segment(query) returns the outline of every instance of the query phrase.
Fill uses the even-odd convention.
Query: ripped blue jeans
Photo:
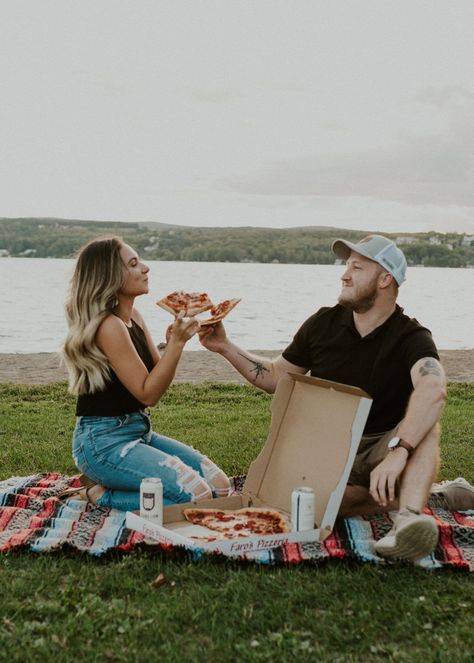
[[[100,506],[122,510],[138,511],[140,507],[140,484],[144,477],[159,477],[163,484],[163,501],[165,505],[227,495],[230,489],[230,482],[220,468],[193,448],[175,440],[152,432],[148,415],[142,411],[114,417],[83,416],[78,418],[73,437],[73,457],[77,467],[89,477],[108,490],[95,502]]]

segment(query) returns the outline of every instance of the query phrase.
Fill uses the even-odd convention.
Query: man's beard
[[[357,313],[364,313],[370,310],[374,306],[377,296],[377,277],[367,285],[363,291],[361,291],[355,299],[344,299],[345,292],[344,288],[338,299],[339,304]]]

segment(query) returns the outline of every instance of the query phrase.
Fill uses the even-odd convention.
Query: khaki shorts
[[[349,479],[348,484],[370,487],[370,473],[385,457],[389,453],[388,446],[388,442],[396,433],[397,427],[387,432],[380,434],[375,434],[362,436]]]

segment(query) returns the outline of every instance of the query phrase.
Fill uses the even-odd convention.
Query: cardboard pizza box
[[[163,526],[131,512],[127,513],[126,522],[127,526],[158,542],[185,546],[189,548],[220,552],[230,556],[247,555],[289,542],[322,541],[328,536],[333,527],[372,402],[371,398],[358,388],[299,374],[290,374],[279,381],[272,403],[272,418],[269,433],[263,449],[250,466],[241,495],[180,504],[164,507]],[[293,489],[301,486],[311,486],[315,493],[315,529],[306,531],[205,542],[191,538],[196,526],[186,521],[182,510],[193,507],[202,508],[238,509],[250,506],[271,508],[281,512],[290,523],[291,507],[291,496]]]

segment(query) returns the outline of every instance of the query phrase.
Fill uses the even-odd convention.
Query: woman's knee
[[[228,496],[231,490],[231,484],[229,479],[225,473],[212,461],[205,456],[201,463],[201,471],[207,483],[218,497]]]
[[[176,456],[167,456],[164,460],[160,462],[160,466],[164,469],[173,470],[176,487],[180,492],[184,492],[190,500],[197,500],[212,499],[212,493],[208,484],[200,474],[192,468],[187,465],[180,459]],[[171,486],[167,487],[172,493]]]
[[[185,492],[191,495],[194,501],[198,501],[212,499],[213,496],[210,488],[203,478],[196,474],[195,478],[187,483],[185,481],[183,484],[183,488]]]

